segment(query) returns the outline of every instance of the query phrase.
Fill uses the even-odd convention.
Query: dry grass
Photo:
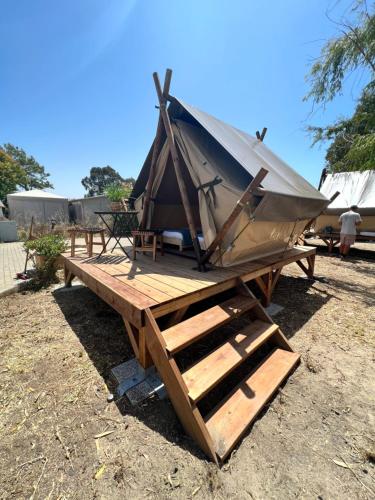
[[[219,469],[207,462],[193,441],[184,434],[169,401],[151,400],[132,408],[125,399],[108,405],[106,398],[111,389],[110,368],[133,356],[119,316],[85,287],[66,292],[41,291],[10,296],[0,300],[0,498],[103,498],[276,498],[375,498],[374,438],[374,364],[375,354],[374,326],[375,280],[374,261],[358,258],[342,262],[335,258],[323,255],[317,258],[316,272],[326,279],[312,283],[299,277],[300,273],[294,265],[287,267],[273,299],[286,308],[275,318],[295,349],[302,353],[302,362],[223,467]]]

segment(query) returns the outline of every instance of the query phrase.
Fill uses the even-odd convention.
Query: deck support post
[[[220,244],[231,227],[236,219],[242,211],[244,205],[249,202],[253,193],[259,186],[268,172],[265,168],[261,168],[257,174],[253,179],[246,189],[219,231],[218,232],[201,259],[202,264],[206,263]]]
[[[268,307],[270,305],[273,292],[278,281],[282,270],[283,266],[276,269],[271,270],[266,274],[255,278],[254,282],[255,281],[263,295],[262,303],[264,307]]]
[[[68,269],[65,263],[64,264],[64,279],[65,287],[71,287],[72,281],[74,278],[75,277],[71,271],[69,270]]]
[[[311,255],[306,257],[307,264],[307,268],[305,265],[301,260],[297,260],[296,263],[303,271],[307,276],[310,279],[314,279],[315,256],[316,255]]]
[[[146,343],[146,331],[145,327],[143,327],[139,329],[139,355],[138,360],[141,365],[145,370],[154,364]]]
[[[153,365],[152,359],[146,344],[145,327],[137,328],[133,325],[123,316],[123,319],[133,350],[138,361],[142,368],[146,369]]]
[[[200,246],[196,230],[191,207],[185,183],[182,175],[179,158],[174,138],[174,134],[171,125],[170,119],[166,108],[167,98],[162,91],[158,75],[155,71],[153,76],[160,106],[160,111],[168,141],[170,152],[174,167],[184,209],[197,261],[199,271],[204,270],[204,267],[200,261]],[[172,71],[167,68],[165,81],[170,82]]]

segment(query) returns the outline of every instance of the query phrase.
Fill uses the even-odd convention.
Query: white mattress
[[[172,231],[173,230],[164,230],[162,234],[163,236],[164,241],[167,243],[179,245],[183,242],[183,237],[182,233],[176,230]],[[199,244],[200,242],[201,249],[205,250],[206,248],[203,236],[198,236]]]
[[[183,238],[183,236],[181,232],[177,231],[164,230],[162,234],[164,238],[172,238],[180,240],[184,239]]]
[[[375,232],[360,232],[359,234],[363,236],[369,236],[373,237],[375,236]]]

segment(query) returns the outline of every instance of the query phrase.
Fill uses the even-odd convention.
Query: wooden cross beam
[[[156,173],[156,165],[157,161],[161,148],[162,144],[163,132],[164,129],[163,124],[163,120],[160,111],[158,122],[156,135],[154,140],[152,156],[150,168],[149,177],[146,186],[145,198],[144,203],[141,223],[140,226],[141,229],[146,229],[148,213],[152,189]],[[169,92],[171,81],[172,71],[167,69],[166,73],[162,94],[165,100],[169,96]]]
[[[267,129],[265,126],[262,131],[262,133],[259,133],[258,129],[256,132],[256,136],[259,141],[263,142],[265,136],[267,131]]]
[[[317,218],[318,217],[324,212],[324,210],[321,212],[315,217],[309,220],[307,224],[306,224],[304,229],[302,233],[308,229],[314,222]],[[330,204],[339,196],[340,192],[338,191],[334,193],[330,199]]]
[[[200,261],[200,246],[196,230],[192,211],[185,183],[182,174],[179,157],[174,139],[174,135],[166,105],[167,103],[167,94],[164,94],[161,87],[158,74],[154,71],[153,76],[160,107],[160,113],[163,121],[164,127],[166,133],[171,156],[174,167],[184,209],[197,261],[199,271],[204,269]],[[167,69],[166,73],[165,82],[170,83],[173,70]]]
[[[223,240],[225,236],[234,222],[241,212],[244,206],[250,199],[253,194],[257,189],[263,180],[268,173],[267,169],[261,168],[258,173],[253,179],[244,192],[241,197],[236,204],[231,213],[228,217],[212,242],[207,249],[201,260],[202,265],[203,264],[208,261],[211,256]]]

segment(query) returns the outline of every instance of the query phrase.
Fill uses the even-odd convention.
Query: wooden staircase
[[[149,351],[165,385],[172,403],[185,429],[211,459],[217,463],[224,460],[280,385],[295,366],[300,358],[299,354],[294,353],[288,341],[244,283],[241,282],[235,291],[235,296],[209,308],[165,330],[161,331],[150,309],[146,309],[146,339]],[[209,352],[186,368],[180,358],[189,349],[197,347],[197,343],[206,341],[215,344]],[[236,319],[242,315],[246,319],[247,326],[235,327]],[[230,326],[229,333],[223,335],[215,331],[222,326]],[[256,357],[256,366],[252,361],[252,357]]]

